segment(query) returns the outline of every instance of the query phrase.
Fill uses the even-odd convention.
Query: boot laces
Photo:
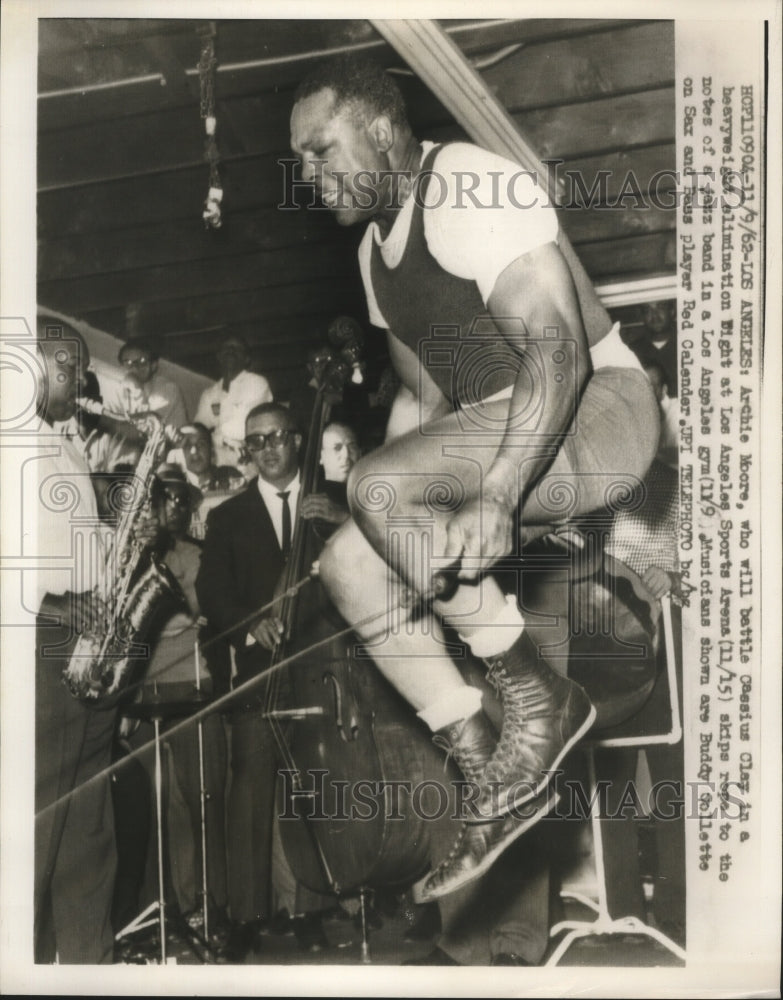
[[[458,747],[446,737],[437,733],[432,735],[432,742],[434,746],[445,752],[445,756],[443,768],[444,775],[448,768],[449,763],[453,758],[459,767]]]
[[[488,671],[487,678],[502,701],[505,717],[508,718],[509,714],[516,720],[521,722],[525,721],[525,688],[530,686],[529,679],[522,677],[512,677],[504,666],[497,664],[491,666]]]
[[[480,743],[472,739],[467,745],[460,743],[467,723],[465,719],[461,722],[449,727],[449,737],[438,733],[433,734],[432,739],[433,745],[445,752],[443,772],[447,771],[449,762],[453,759],[463,776],[470,781],[475,780],[491,755],[491,750],[487,753],[485,758],[477,763],[476,759],[477,755],[481,758],[482,750]]]

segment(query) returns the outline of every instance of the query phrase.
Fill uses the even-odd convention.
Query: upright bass
[[[297,516],[290,554],[281,585],[283,637],[273,656],[273,666],[284,663],[282,671],[272,671],[265,713],[274,730],[283,772],[280,830],[287,859],[298,881],[313,891],[344,895],[379,886],[409,884],[425,871],[429,858],[426,821],[409,814],[404,822],[390,815],[384,790],[400,782],[420,783],[435,767],[442,778],[443,766],[426,732],[411,715],[408,704],[385,681],[327,597],[317,577],[302,591],[295,585],[307,576],[325,541],[324,524]],[[352,369],[338,360],[326,368],[317,392],[302,469],[300,497],[304,498],[316,491],[320,445],[333,398]]]

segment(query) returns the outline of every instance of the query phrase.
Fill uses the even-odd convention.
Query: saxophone
[[[132,481],[115,494],[114,499],[121,507],[116,532],[107,546],[99,582],[92,594],[92,620],[79,636],[62,677],[72,695],[94,704],[121,691],[128,680],[133,662],[147,652],[143,643],[163,599],[184,604],[184,595],[170,570],[152,553],[149,557],[149,565],[138,573],[141,558],[146,548],[135,539],[135,525],[151,510],[151,491],[153,476],[165,453],[167,436],[165,426],[155,414],[146,414],[133,420],[146,435],[146,442]],[[79,400],[81,406],[89,412],[104,412],[101,405]]]

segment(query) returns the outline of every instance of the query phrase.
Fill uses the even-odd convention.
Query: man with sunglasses
[[[188,418],[183,395],[179,386],[158,371],[159,357],[151,342],[143,337],[129,339],[121,348],[118,355],[119,363],[123,370],[124,376],[108,407],[110,411],[131,415],[153,412],[168,426],[178,428],[187,422]]]
[[[260,935],[270,915],[272,834],[275,811],[276,747],[271,729],[263,716],[266,685],[249,683],[269,664],[269,655],[279,641],[283,626],[276,613],[253,614],[271,601],[286,562],[299,498],[300,480],[298,464],[302,438],[288,409],[270,401],[253,408],[246,418],[244,443],[258,474],[246,488],[209,512],[201,564],[196,586],[201,607],[213,630],[229,633],[235,656],[234,690],[246,685],[232,700],[231,758],[232,778],[228,807],[229,902],[234,926],[230,950],[233,960],[241,960],[248,951],[260,945]]]

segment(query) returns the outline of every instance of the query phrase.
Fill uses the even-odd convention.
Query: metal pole
[[[160,717],[153,718],[155,743],[155,786],[157,831],[158,872],[159,894],[159,927],[161,946],[161,963],[166,964],[165,890],[163,860],[162,788],[162,774],[160,732]]]
[[[208,794],[205,783],[204,749],[203,742],[203,721],[199,718],[197,725],[199,764],[201,808],[201,840],[202,862],[202,898],[204,938],[209,943],[208,908],[208,888],[207,855],[206,805]]]

